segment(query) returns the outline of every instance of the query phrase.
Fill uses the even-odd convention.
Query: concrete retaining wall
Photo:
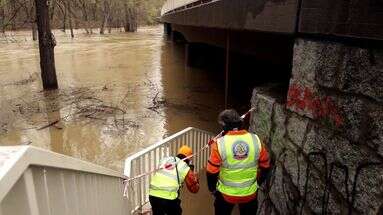
[[[251,103],[258,109],[252,116],[250,130],[258,134],[263,141],[271,149],[275,163],[275,167],[273,175],[267,183],[263,185],[258,197],[260,214],[320,214],[383,214],[383,72],[383,49],[369,49],[332,42],[327,42],[303,39],[297,39],[294,48],[293,68],[287,100],[273,95],[273,87],[254,89]]]

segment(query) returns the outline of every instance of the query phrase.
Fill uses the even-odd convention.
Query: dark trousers
[[[170,200],[160,198],[152,196],[149,196],[149,200],[152,208],[153,215],[181,215],[182,213],[181,203],[180,199]]]
[[[224,198],[221,193],[217,192],[214,204],[215,210],[215,215],[231,215],[231,213],[235,205],[225,201]],[[255,215],[257,211],[258,204],[257,199],[255,199],[247,203],[245,203],[239,204],[240,215]]]

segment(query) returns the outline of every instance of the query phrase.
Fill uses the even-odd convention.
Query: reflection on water
[[[189,126],[193,126],[212,131],[217,131],[216,116],[219,110],[223,108],[223,98],[221,86],[207,71],[185,67],[184,47],[167,41],[163,36],[161,26],[140,29],[137,33],[118,33],[110,35],[79,35],[73,40],[61,32],[55,32],[58,43],[56,50],[56,66],[60,90],[42,93],[39,72],[39,64],[37,44],[29,40],[29,32],[17,32],[10,41],[0,40],[0,145],[12,145],[29,144],[72,156],[116,169],[121,169],[126,156],[139,150],[161,139],[165,136]]]

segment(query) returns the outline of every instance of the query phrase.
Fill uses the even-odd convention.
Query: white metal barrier
[[[124,176],[118,172],[83,161],[31,146],[14,146],[12,147],[0,147],[0,215],[61,215],[68,214],[75,215],[132,214],[139,211],[148,201],[149,182],[151,175],[147,175],[131,182],[128,192],[128,198],[123,198],[123,187]],[[127,158],[124,171],[126,176],[133,177],[153,170],[163,157],[177,154],[178,148],[182,145],[189,145],[196,153],[212,138],[213,134],[202,130],[189,127]],[[206,164],[209,154],[207,149],[193,158],[193,162],[196,171],[202,170]]]
[[[161,10],[161,16],[168,12],[183,6],[199,1],[200,0],[167,0],[164,4]]]
[[[203,146],[207,144],[210,138],[215,137],[212,133],[195,128],[189,127],[141,151],[127,158],[125,162],[125,167],[124,174],[130,178],[151,171],[156,168],[160,160],[164,157],[171,155],[176,156],[178,148],[182,145],[187,145],[191,147],[194,152],[198,152]],[[133,212],[139,211],[144,205],[148,203],[148,194],[150,178],[153,175],[148,175],[132,181],[128,188],[128,198]],[[201,170],[205,167],[209,154],[209,150],[204,150],[199,154],[194,156],[192,161],[195,166],[195,171]]]
[[[129,214],[130,208],[127,201],[123,196],[123,183],[122,174],[115,171],[86,162],[66,156],[30,146],[17,146],[13,147],[0,147],[0,215],[78,215]]]

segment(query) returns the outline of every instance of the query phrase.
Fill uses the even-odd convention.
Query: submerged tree
[[[25,16],[26,14],[25,22],[29,24],[32,32],[32,37],[35,42],[37,40],[36,17],[34,2],[35,1],[31,1],[25,0],[22,4],[23,10],[24,8]]]
[[[67,0],[69,1],[66,1],[64,2],[65,8],[67,12],[68,16],[69,25],[71,37],[74,38],[74,34],[72,20],[73,13],[71,9],[71,1]]]
[[[5,31],[5,11],[4,6],[5,8],[5,4],[4,0],[0,0],[0,30],[4,35]]]
[[[36,12],[36,17],[38,29],[40,59],[41,75],[44,89],[57,89],[58,87],[57,79],[56,74],[54,54],[54,49],[56,42],[54,37],[51,31],[50,23],[49,10],[50,0],[35,0]]]
[[[110,17],[110,7],[109,0],[103,0],[103,3],[101,7],[102,16],[102,20],[100,28],[100,34],[104,34],[105,29],[107,25],[110,20],[109,15]]]
[[[124,26],[125,32],[135,32],[137,29],[137,25],[138,25],[137,21],[137,17],[136,8],[134,7],[136,2],[131,3],[131,5],[127,2],[124,3],[125,22]]]

